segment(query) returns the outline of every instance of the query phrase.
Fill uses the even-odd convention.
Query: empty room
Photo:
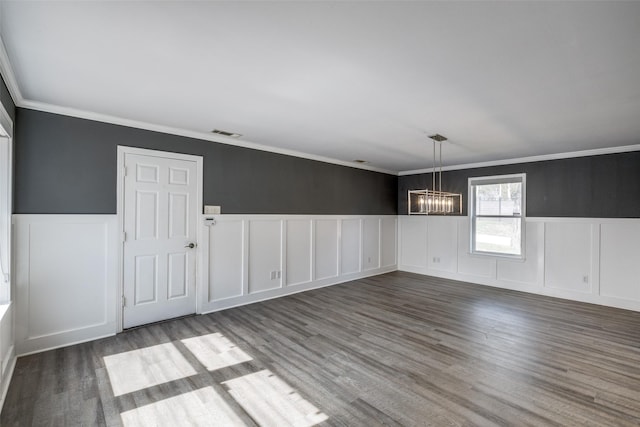
[[[34,1],[0,0],[0,426],[638,426],[640,417],[640,1]]]

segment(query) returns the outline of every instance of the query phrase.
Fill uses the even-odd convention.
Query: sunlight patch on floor
[[[239,426],[245,426],[242,421],[212,387],[206,387],[163,400],[121,413],[122,422],[125,427],[154,426],[161,426],[172,427],[184,425],[197,426],[222,426],[226,427]]]
[[[167,343],[104,357],[104,361],[113,390],[114,396],[118,396],[190,376],[197,372],[172,343]]]
[[[327,416],[293,390],[283,381],[266,369],[258,372],[233,379],[222,383],[226,385],[231,395],[259,425],[264,427],[271,426],[277,427],[292,426],[303,427],[312,426],[328,419]]]
[[[208,370],[212,371],[252,360],[252,358],[239,348],[232,342],[223,335],[219,333],[213,333],[211,334],[180,340]]]

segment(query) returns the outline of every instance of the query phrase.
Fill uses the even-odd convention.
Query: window
[[[475,178],[469,178],[469,209],[471,237],[471,253],[520,258],[524,258],[525,225],[526,174],[496,176]]]
[[[11,189],[12,159],[11,122],[5,110],[0,105],[0,304],[7,303],[10,299],[10,295],[11,237]]]

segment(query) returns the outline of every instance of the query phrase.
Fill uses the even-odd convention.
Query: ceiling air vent
[[[238,138],[242,136],[241,134],[237,133],[230,132],[222,130],[217,129],[213,129],[211,132],[215,134],[219,134],[220,135],[234,138]]]

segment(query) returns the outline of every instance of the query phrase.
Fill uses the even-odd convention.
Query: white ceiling
[[[439,132],[452,140],[444,148],[444,165],[470,163],[626,145],[640,144],[640,2],[443,2],[373,2],[103,1],[1,1],[0,32],[23,99],[207,134],[213,127],[243,134],[242,141],[347,161],[364,158],[372,166],[394,171],[421,169],[431,164],[431,145],[425,134]]]

